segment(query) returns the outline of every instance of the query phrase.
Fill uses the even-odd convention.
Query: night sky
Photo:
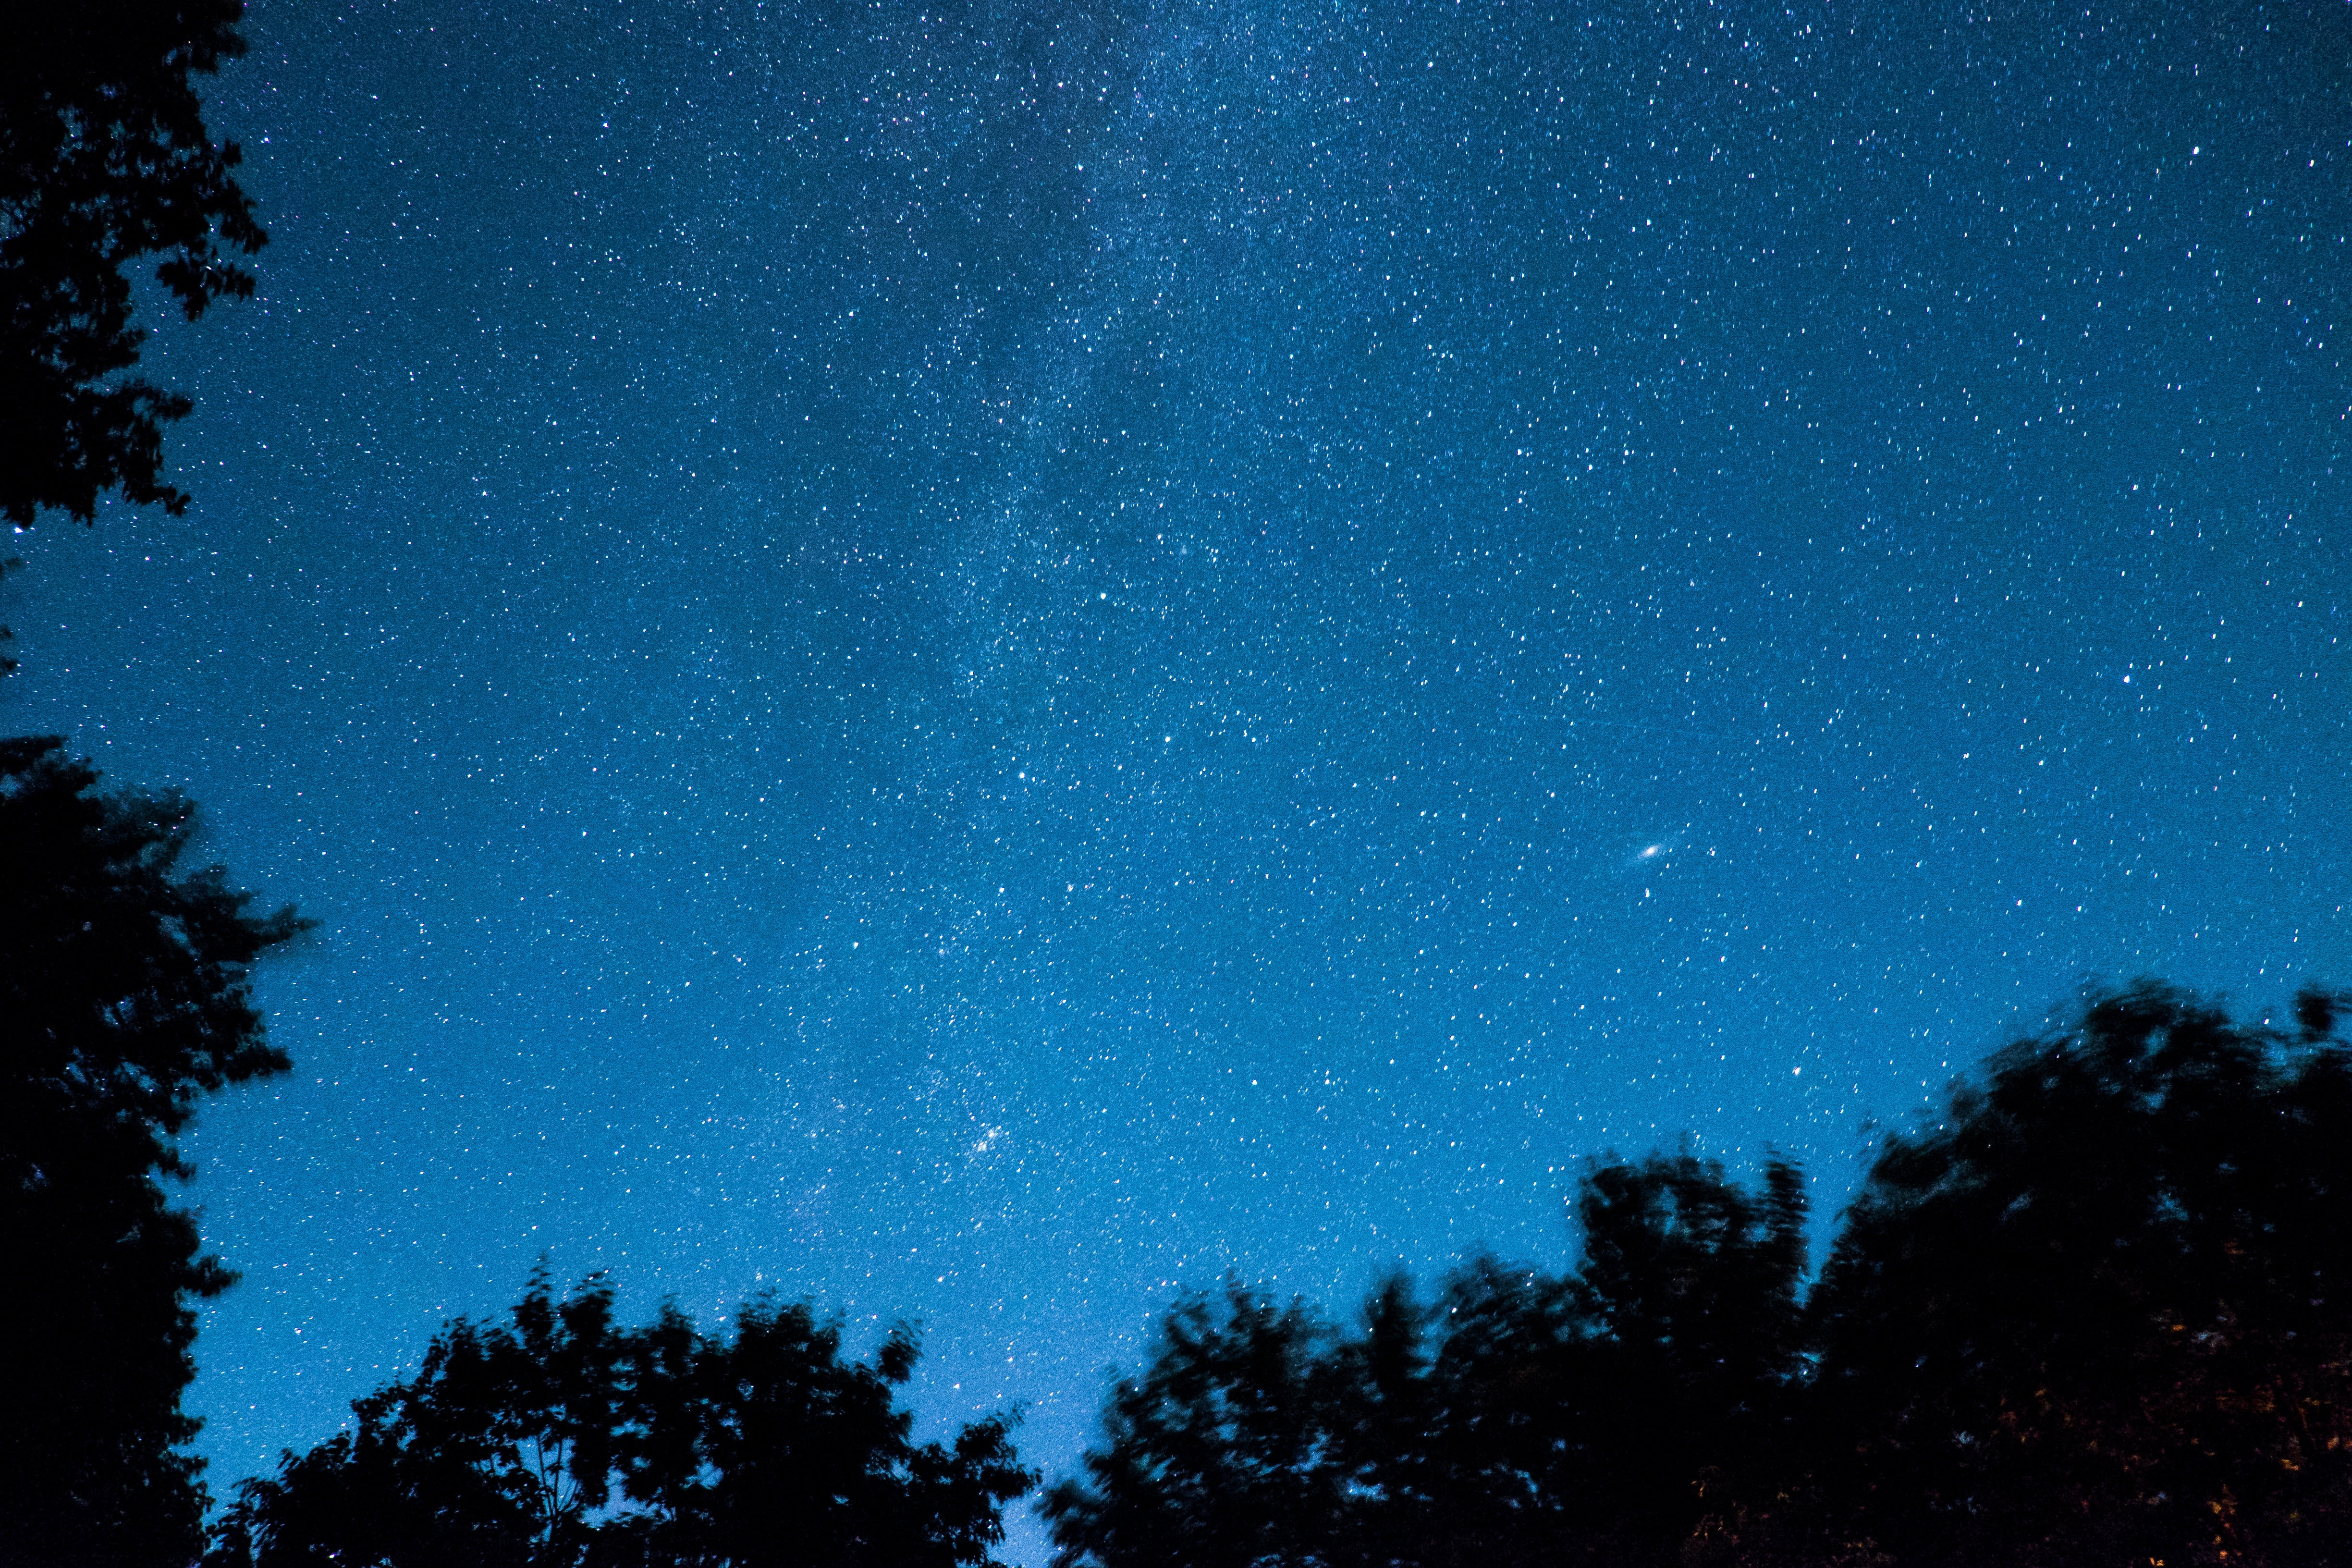
[[[42,522],[0,600],[26,668],[0,693],[0,726],[67,734],[119,784],[184,787],[206,808],[203,857],[323,922],[258,988],[293,1075],[215,1101],[191,1140],[205,1238],[246,1280],[206,1312],[194,1390],[215,1491],[332,1431],[351,1399],[413,1367],[446,1317],[502,1311],[543,1254],[561,1282],[609,1268],[633,1322],[667,1294],[708,1322],[764,1289],[840,1310],[861,1349],[903,1315],[927,1331],[914,1401],[930,1428],[1025,1401],[1024,1455],[1064,1472],[1176,1289],[1239,1275],[1342,1312],[1399,1262],[1428,1279],[1479,1245],[1558,1268],[1574,1254],[1561,1201],[1588,1155],[1691,1142],[1743,1172],[1775,1147],[1805,1163],[1824,1226],[1881,1124],[1905,1125],[1958,1073],[2097,979],[2155,973],[2274,1010],[2303,980],[2352,980],[2352,5],[1524,5],[1150,0],[1126,5],[259,4],[208,106],[271,230],[257,300],[157,333],[146,368],[198,400],[170,447],[193,510]]]

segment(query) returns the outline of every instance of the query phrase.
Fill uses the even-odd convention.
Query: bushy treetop
[[[162,479],[161,425],[188,413],[189,399],[139,379],[113,379],[136,363],[144,331],[132,326],[133,289],[127,268],[142,257],[161,257],[153,274],[192,321],[217,298],[250,296],[254,279],[228,254],[257,252],[267,238],[233,173],[242,159],[237,143],[212,141],[193,79],[243,54],[242,0],[78,0],[12,5],[0,58],[0,515],[23,527],[48,506],[88,522],[106,491],[180,512],[189,499]]]

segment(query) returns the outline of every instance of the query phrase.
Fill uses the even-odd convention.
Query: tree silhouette
[[[2335,999],[2305,992],[2298,1034],[2233,1023],[2220,1008],[2179,990],[2148,984],[2090,998],[2076,1024],[1996,1055],[1983,1085],[1960,1088],[1938,1124],[1886,1142],[1848,1216],[1812,1308],[1821,1369],[1813,1397],[1822,1527],[1847,1539],[1869,1538],[1903,1563],[2316,1563],[2339,1561],[2352,1510],[2352,1071],[2332,1029]]]
[[[1761,1192],[1752,1194],[1727,1181],[1720,1165],[1685,1154],[1595,1169],[1580,1194],[1578,1208],[1586,1240],[1577,1287],[1583,1313],[1600,1330],[1588,1373],[1605,1418],[1594,1432],[1587,1484],[1600,1479],[1603,1490],[1591,1505],[1597,1515],[1617,1512],[1624,1554],[1682,1562],[1728,1528],[1723,1511],[1766,1470],[1785,1431],[1792,1381],[1801,1366],[1805,1198],[1801,1173],[1777,1156],[1765,1162]]]
[[[1381,1282],[1361,1308],[1361,1331],[1336,1346],[1321,1372],[1329,1458],[1339,1473],[1344,1507],[1328,1557],[1334,1563],[1371,1563],[1423,1559],[1430,1542],[1452,1536],[1463,1488],[1440,1449],[1446,1415],[1430,1376],[1435,1312],[1414,1299],[1410,1280],[1399,1273]]]
[[[1431,1367],[1433,1531],[1421,1562],[1679,1563],[1722,1530],[1723,1478],[1750,1476],[1785,1422],[1789,1385],[1799,1365],[1804,1204],[1800,1173],[1780,1160],[1768,1161],[1761,1192],[1742,1189],[1717,1163],[1685,1154],[1592,1163],[1573,1200],[1584,1243],[1578,1270],[1563,1279],[1481,1258],[1454,1277],[1442,1304],[1442,1335]]]
[[[1684,1563],[1727,1533],[1713,1518],[1729,1503],[1703,1492],[1711,1474],[1750,1471],[1786,1425],[1789,1386],[1799,1364],[1804,1198],[1794,1167],[1771,1162],[1761,1193],[1746,1192],[1715,1164],[1688,1155],[1595,1163],[1579,1187],[1585,1258],[1566,1279],[1481,1258],[1454,1275],[1434,1308],[1418,1306],[1402,1279],[1387,1281],[1365,1306],[1360,1333],[1343,1337],[1233,1283],[1219,1301],[1192,1296],[1169,1314],[1150,1371],[1117,1385],[1106,1412],[1103,1441],[1044,1503],[1064,1568],[1156,1568],[1160,1565]]]
[[[1286,1309],[1229,1279],[1220,1298],[1188,1296],[1166,1315],[1153,1363],[1142,1379],[1119,1381],[1105,1411],[1105,1443],[1083,1459],[1087,1480],[1061,1482],[1043,1500],[1063,1564],[1099,1563],[1122,1568],[1237,1568],[1257,1564],[1327,1561],[1340,1526],[1341,1486],[1320,1385],[1329,1334],[1297,1303]]]
[[[1564,1278],[1476,1258],[1425,1308],[1401,1279],[1381,1288],[1349,1336],[1239,1288],[1177,1305],[1147,1373],[1116,1385],[1098,1445],[1045,1501],[1062,1568],[1607,1564],[1612,1568],[2066,1568],[2149,1563],[2300,1568],[2341,1563],[2352,1521],[2352,1051],[2335,1033],[2347,997],[2315,988],[2295,999],[2293,1027],[2241,1023],[2193,994],[2149,982],[2089,995],[2071,1024],[1999,1052],[1933,1123],[1883,1143],[1811,1299],[1801,1299],[1805,1201],[1797,1170],[1776,1158],[1753,1191],[1689,1153],[1592,1163],[1572,1199],[1584,1240],[1577,1270]]]
[[[130,265],[159,255],[155,275],[192,321],[217,298],[250,296],[254,282],[222,248],[255,253],[267,239],[232,173],[242,156],[235,142],[213,143],[191,79],[244,52],[241,0],[79,0],[79,4],[13,6],[0,58],[0,515],[23,527],[48,506],[88,522],[105,492],[182,512],[189,498],[162,479],[161,425],[186,415],[190,401],[140,379],[113,379],[136,363],[144,331],[133,327]]]
[[[181,874],[194,809],[177,796],[100,797],[90,767],[64,760],[57,738],[0,740],[0,1247],[26,1271],[0,1302],[9,1367],[0,1390],[0,1564],[184,1564],[200,1547],[204,1497],[197,1459],[181,1450],[198,1427],[178,1406],[193,1372],[194,1300],[218,1294],[235,1277],[200,1249],[194,1217],[169,1205],[157,1179],[192,1174],[172,1143],[202,1097],[228,1085],[286,1070],[287,1058],[268,1044],[247,987],[253,961],[303,926],[289,911],[257,920],[217,868]]]
[[[732,1341],[709,1340],[672,1307],[634,1334],[613,1330],[610,1287],[594,1279],[558,1301],[542,1269],[506,1325],[454,1321],[432,1343],[418,1376],[354,1404],[355,1426],[300,1457],[288,1452],[277,1477],[243,1482],[206,1561],[217,1568],[363,1563],[385,1568],[798,1568],[826,1564],[947,1568],[984,1563],[1000,1533],[1003,1503],[1028,1489],[1003,1418],[965,1426],[952,1445],[911,1443],[911,1415],[893,1404],[918,1355],[905,1330],[886,1340],[871,1367],[841,1360],[839,1332],[800,1304],[753,1303],[738,1314]]]
[[[611,1290],[596,1280],[558,1303],[542,1270],[506,1326],[455,1321],[432,1342],[416,1380],[381,1390],[353,1405],[355,1426],[299,1458],[289,1453],[278,1479],[246,1481],[230,1516],[231,1546],[215,1557],[227,1561],[258,1547],[262,1563],[341,1562],[495,1565],[579,1562],[589,1532],[586,1515],[608,1501],[615,1412],[614,1374],[622,1348],[611,1326]]]

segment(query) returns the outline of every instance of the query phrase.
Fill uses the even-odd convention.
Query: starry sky
[[[323,923],[259,985],[293,1075],[216,1101],[191,1140],[206,1238],[246,1279],[206,1312],[194,1389],[215,1490],[333,1431],[350,1399],[407,1372],[444,1318],[503,1310],[542,1255],[562,1280],[609,1268],[633,1321],[667,1294],[708,1321],[767,1289],[844,1313],[854,1344],[919,1318],[929,1352],[912,1395],[930,1429],[1022,1401],[1030,1461],[1066,1471],[1174,1290],[1239,1274],[1342,1312],[1389,1267],[1432,1276],[1478,1246],[1558,1268],[1574,1252],[1561,1202],[1587,1156],[1691,1142],[1744,1171],[1775,1147],[1804,1162],[1824,1215],[1851,1190],[1871,1136],[2095,978],[2156,973],[2273,1009],[2305,979],[2352,979],[2352,568],[2346,319],[2352,297],[2352,6],[2309,5],[1160,0],[960,5],[256,0],[250,53],[207,92],[271,233],[256,300],[156,333],[146,367],[198,400],[170,447],[193,510],[43,522],[0,598],[26,667],[0,693],[0,724],[68,735],[118,783],[184,787],[206,807],[204,857]],[[1038,1527],[1015,1520],[1013,1560],[1043,1562]]]

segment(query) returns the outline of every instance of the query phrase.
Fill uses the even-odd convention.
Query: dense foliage
[[[2094,1001],[2074,1029],[2014,1046],[1992,1060],[1986,1083],[1959,1090],[1939,1124],[1888,1142],[1847,1219],[1814,1299],[1817,1517],[1852,1537],[1866,1533],[1905,1563],[2337,1563],[2352,1516],[2352,1062],[2333,1035],[2335,1000],[2306,992],[2294,1034],[2235,1024],[2219,1009],[2176,991],[2147,986]]]
[[[1360,1332],[1336,1334],[1296,1304],[1284,1309],[1241,1287],[1181,1303],[1164,1323],[1161,1348],[1148,1373],[1118,1386],[1106,1416],[1107,1443],[1087,1458],[1085,1480],[1060,1483],[1045,1501],[1065,1563],[1129,1565],[1616,1563],[1675,1560],[1708,1510],[1690,1480],[1718,1468],[1750,1468],[1776,1433],[1797,1352],[1804,1202],[1796,1171],[1775,1160],[1759,1194],[1741,1190],[1717,1165],[1687,1155],[1598,1166],[1583,1181],[1577,1207],[1587,1238],[1584,1268],[1564,1279],[1480,1259],[1456,1275],[1433,1308],[1416,1305],[1404,1281],[1391,1280],[1366,1306]]]
[[[2340,1561],[2352,1502],[2352,1080],[2330,996],[2306,992],[2294,1032],[2237,1023],[2190,994],[2148,984],[2092,999],[2073,1026],[2010,1047],[1927,1129],[1886,1140],[1809,1300],[1801,1293],[1803,1197],[1797,1173],[1773,1161],[1753,1192],[1690,1155],[1594,1165],[1579,1189],[1582,1262],[1566,1277],[1475,1261],[1426,1307],[1392,1280],[1347,1333],[1235,1286],[1173,1310],[1150,1367],[1113,1392],[1100,1445],[1045,1500],[1063,1568],[1549,1563],[1639,1564],[2315,1564]]]
[[[192,79],[244,52],[241,0],[81,0],[11,6],[0,64],[0,517],[27,526],[45,506],[89,521],[101,495],[118,489],[128,500],[183,510],[188,498],[162,479],[161,425],[190,411],[186,397],[120,374],[136,363],[144,333],[131,325],[134,301],[129,267],[145,257],[162,257],[153,275],[191,320],[218,298],[249,296],[254,281],[223,249],[256,252],[266,238],[232,173],[241,160],[237,145],[211,141]]]
[[[800,1305],[747,1305],[728,1342],[703,1336],[673,1307],[632,1333],[613,1328],[611,1289],[596,1280],[558,1301],[542,1273],[504,1326],[457,1321],[434,1341],[418,1376],[356,1403],[354,1426],[304,1455],[287,1454],[277,1477],[247,1481],[218,1531],[212,1568],[369,1563],[376,1568],[947,1568],[982,1563],[1002,1534],[1001,1508],[1032,1483],[1015,1461],[1005,1419],[967,1425],[951,1444],[915,1444],[893,1391],[909,1377],[918,1352],[906,1331],[893,1332],[869,1365],[841,1360],[839,1331]]]
[[[170,1205],[159,1179],[189,1175],[172,1142],[204,1094],[286,1069],[286,1058],[268,1045],[247,988],[253,961],[300,928],[290,911],[257,919],[217,868],[182,873],[193,810],[178,797],[102,797],[88,765],[65,760],[56,738],[0,740],[0,1252],[27,1268],[25,1283],[0,1295],[0,1331],[12,1352],[0,1385],[0,1565],[184,1564],[199,1547],[205,1499],[196,1459],[181,1450],[197,1428],[178,1405],[193,1372],[194,1302],[225,1289],[234,1276],[200,1250],[193,1216]]]

